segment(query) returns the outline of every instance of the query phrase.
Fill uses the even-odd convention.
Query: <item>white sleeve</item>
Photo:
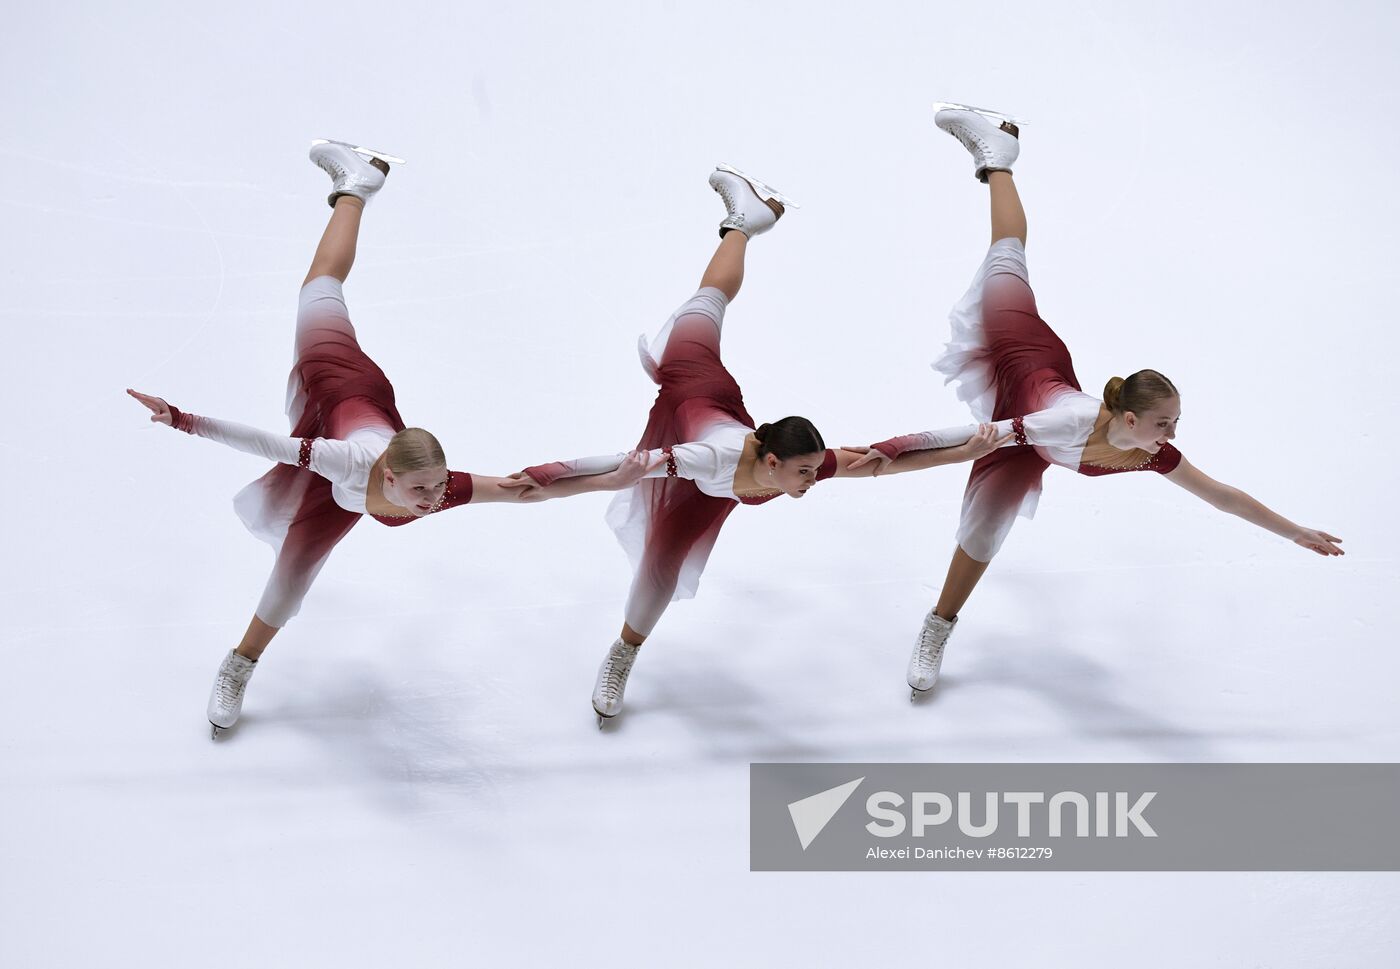
[[[1005,424],[1011,432],[1016,435],[1016,442],[1048,447],[1070,447],[1082,443],[1084,421],[1075,408],[1066,406],[1056,406],[1009,421],[998,422],[998,430]]]
[[[900,436],[877,443],[871,446],[892,459],[906,452],[946,448],[960,446],[972,438],[978,429],[978,425],[973,424],[934,430]],[[999,436],[1012,433],[1012,421],[1008,420],[996,423]],[[1017,442],[1011,438],[1002,446],[1009,446]]]
[[[706,445],[690,443],[673,445],[670,450],[674,458],[676,476],[697,481],[713,481],[719,477],[719,455],[715,448]],[[669,475],[668,459],[663,449],[654,449],[648,452],[648,464],[657,464],[644,477],[665,477]]]
[[[618,453],[577,458],[562,463],[566,470],[557,477],[566,477],[589,476],[615,471],[627,457],[627,451]]]
[[[1069,447],[1077,443],[1082,436],[1082,421],[1078,413],[1071,407],[1053,407],[1024,416],[992,422],[997,437],[1009,437],[1002,446],[1028,445]],[[933,430],[889,439],[873,446],[891,457],[910,451],[937,449],[959,446],[971,439],[978,430],[978,425],[972,424]]]
[[[909,435],[898,439],[901,451],[938,449],[962,445],[972,438],[977,429],[977,425],[973,424],[933,430]]]
[[[188,423],[187,432],[223,444],[236,450],[280,463],[305,467],[333,481],[342,481],[351,474],[351,447],[347,442],[326,438],[307,439],[310,444],[309,462],[303,460],[302,451],[305,442],[301,439],[267,432],[242,424],[187,413],[182,424]]]

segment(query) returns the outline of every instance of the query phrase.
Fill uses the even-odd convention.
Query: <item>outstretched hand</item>
[[[141,393],[129,388],[125,392],[149,409],[151,413],[150,420],[155,423],[159,423],[169,426],[173,425],[173,415],[169,406],[163,399]]]
[[[1325,556],[1344,555],[1344,551],[1340,547],[1342,539],[1319,530],[1309,529],[1301,529],[1293,539],[1296,544]]]
[[[871,464],[877,465],[871,472],[872,476],[878,476],[887,470],[893,459],[889,457],[876,448],[859,446],[842,446],[841,450],[854,452],[863,455],[846,466],[846,471],[851,472]]]
[[[972,438],[958,448],[964,453],[964,459],[969,461],[976,460],[993,452],[1011,440],[1014,435],[1010,433],[998,436],[995,424],[984,423],[979,425]]]

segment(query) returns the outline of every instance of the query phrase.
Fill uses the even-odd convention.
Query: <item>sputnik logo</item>
[[[802,848],[804,852],[864,780],[865,776],[788,804],[788,809]]]

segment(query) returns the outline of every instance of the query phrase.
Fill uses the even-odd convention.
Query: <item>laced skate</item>
[[[911,689],[911,702],[931,689],[937,681],[946,643],[957,621],[956,617],[950,621],[936,615],[931,609],[925,619],[907,669],[907,681]]]
[[[781,215],[766,203],[773,201],[783,209],[800,207],[795,201],[733,167],[722,163],[709,178],[709,184],[721,197],[729,214],[720,224],[720,237],[730,230],[738,230],[750,239],[770,229]]]
[[[626,643],[620,638],[612,644],[599,670],[592,701],[598,721],[598,728],[602,729],[606,721],[621,712],[627,679],[640,647]]]
[[[1009,116],[995,111],[946,102],[936,102],[937,112],[935,116],[935,125],[956,137],[973,154],[976,178],[986,183],[988,172],[997,171],[1009,172],[1019,153],[1019,129],[1016,121]]]
[[[310,159],[333,178],[333,189],[328,198],[329,204],[334,208],[336,198],[342,195],[350,195],[366,202],[383,186],[389,164],[405,164],[404,160],[381,152],[348,143],[323,139],[313,140],[309,153]],[[372,160],[377,160],[383,167],[376,166]]]
[[[208,706],[208,718],[211,724],[211,739],[217,739],[222,731],[232,727],[239,718],[247,683],[256,668],[256,661],[249,660],[232,650],[221,663],[214,682]]]

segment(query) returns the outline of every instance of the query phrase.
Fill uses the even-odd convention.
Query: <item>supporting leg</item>
[[[257,661],[269,644],[279,631],[277,627],[270,626],[254,615],[243,637],[235,651],[240,655],[252,661]]]
[[[959,546],[954,553],[935,610],[936,615],[950,621],[957,616],[990,563],[977,561],[970,556]]]
[[[988,172],[988,183],[990,190],[992,242],[1011,237],[1019,239],[1024,246],[1027,236],[1027,226],[1026,217],[1011,172]]]
[[[637,632],[631,628],[628,624],[624,623],[620,637],[624,642],[634,646],[639,646],[644,642],[647,637],[643,634]]]

